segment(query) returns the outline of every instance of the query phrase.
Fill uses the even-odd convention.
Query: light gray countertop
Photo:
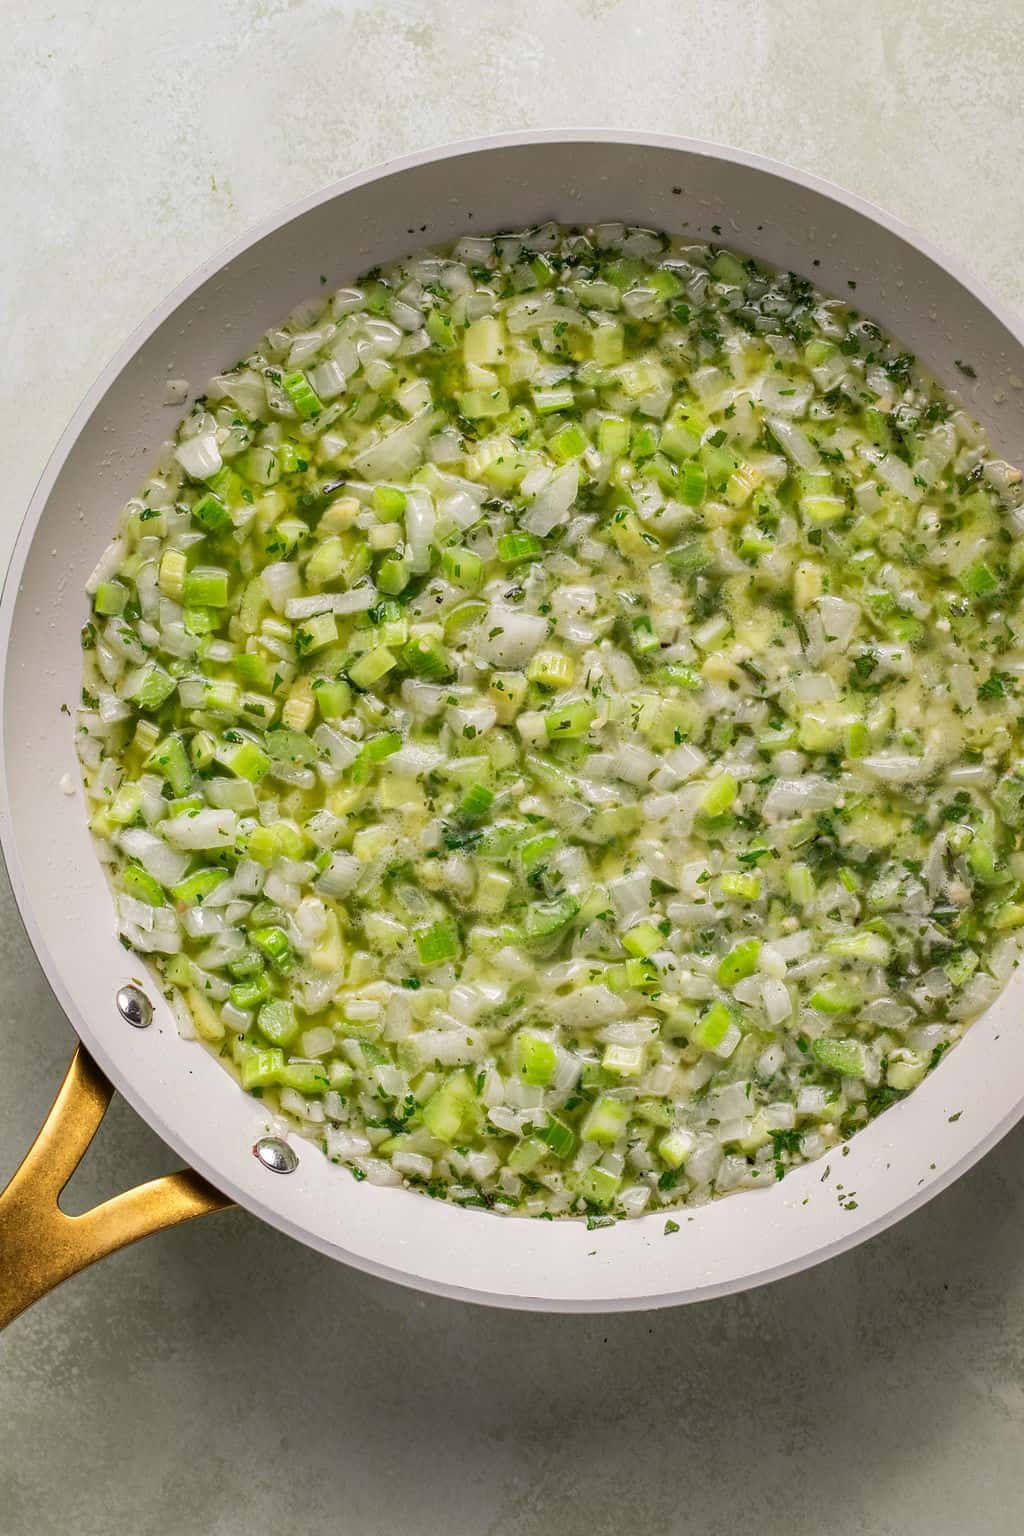
[[[232,1536],[325,1529],[351,1536],[678,1536],[777,1536],[939,1536],[959,1530],[994,1536],[1019,1529],[1024,1486],[1024,1130],[1017,1130],[968,1177],[895,1230],[830,1265],[756,1293],[673,1312],[590,1319],[499,1313],[420,1296],[339,1268],[236,1211],[160,1236],[75,1279],[17,1322],[0,1342],[0,1531],[5,1536]],[[451,0],[137,0],[130,6],[6,1],[0,57],[0,202],[6,223],[0,246],[0,409],[4,416],[0,567],[47,453],[92,377],[127,332],[197,262],[263,214],[356,168],[435,142],[504,129],[580,124],[655,129],[718,140],[788,159],[876,200],[931,236],[1018,309],[1024,305],[1021,56],[1024,10],[1013,4],[945,0],[914,7],[791,0],[482,0],[469,8]],[[0,897],[0,964],[7,984],[0,1037],[0,1182],[13,1171],[57,1088],[73,1039],[36,965],[5,884]],[[136,1116],[117,1100],[73,1188],[72,1209],[167,1168],[171,1158]]]

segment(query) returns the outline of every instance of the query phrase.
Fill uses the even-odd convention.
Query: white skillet
[[[266,1114],[199,1045],[182,1041],[154,983],[115,938],[112,900],[87,835],[81,796],[61,793],[62,775],[77,777],[70,709],[78,701],[84,581],[112,533],[119,506],[137,486],[180,413],[161,404],[168,377],[187,378],[196,392],[299,302],[376,264],[435,242],[553,219],[573,223],[618,219],[714,240],[794,270],[856,303],[961,393],[1007,459],[1024,461],[1024,332],[1014,318],[922,240],[880,210],[811,177],[733,150],[663,136],[575,130],[501,136],[422,153],[348,179],[264,222],[195,272],[141,325],[104,370],[63,435],[27,512],[0,607],[4,665],[0,706],[0,837],[22,917],[54,991],[93,1061],[163,1139],[219,1191],[303,1243],[376,1275],[454,1297],[512,1307],[570,1311],[648,1308],[712,1297],[766,1282],[838,1254],[903,1217],[971,1167],[1024,1113],[1024,1031],[1019,1024],[1023,975],[919,1089],[852,1139],[844,1156],[806,1165],[778,1184],[675,1215],[682,1230],[666,1237],[664,1212],[591,1232],[580,1222],[531,1221],[454,1208],[414,1193],[360,1184],[298,1139],[295,1171],[278,1175],[252,1154]],[[80,1124],[69,1149],[56,1123],[14,1196],[0,1197],[0,1247],[7,1231],[7,1274],[24,1265],[38,1276],[7,1296],[6,1316],[80,1264],[155,1227],[222,1203],[199,1179],[166,1182],[159,1196],[144,1191],[95,1214],[92,1252],[54,1260],[48,1243],[74,1245],[83,1229],[38,1215],[38,1179],[48,1166],[51,1200],[88,1139]],[[131,1028],[115,1004],[117,991],[133,977],[142,981],[156,1008],[150,1028]],[[91,1092],[95,1121],[103,1081],[86,1069],[65,1093],[65,1108]]]

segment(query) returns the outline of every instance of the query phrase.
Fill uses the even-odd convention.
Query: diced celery
[[[488,696],[497,713],[498,719],[502,724],[509,724],[519,711],[526,697],[528,684],[525,675],[519,672],[494,672],[489,683]]]
[[[456,584],[474,592],[481,584],[483,569],[483,562],[480,556],[474,552],[460,547],[449,546],[442,551],[442,564],[446,575]]]
[[[348,667],[348,677],[360,689],[369,689],[379,682],[398,664],[392,652],[383,646],[378,646],[365,653]]]
[[[348,683],[343,679],[317,678],[311,684],[318,712],[324,720],[338,719],[347,715],[351,707],[352,693]]]
[[[438,639],[432,635],[420,635],[409,641],[403,652],[404,658],[412,671],[422,678],[433,680],[442,679],[450,674],[450,662],[447,651]],[[350,675],[355,680],[354,674],[350,668]]]
[[[294,969],[295,959],[287,934],[279,927],[272,925],[252,930],[251,935],[252,941],[266,958],[274,970],[286,976]]]
[[[128,598],[128,589],[121,581],[101,582],[93,595],[93,609],[99,616],[117,616],[123,612]]]
[[[534,654],[528,666],[527,673],[528,680],[552,689],[561,689],[571,686],[575,673],[575,667],[571,657],[560,651],[542,649]]]
[[[812,1049],[815,1060],[826,1069],[844,1076],[857,1077],[864,1077],[868,1066],[864,1047],[861,1042],[851,1039],[837,1039],[826,1035],[812,1041]]]
[[[480,599],[469,599],[452,607],[444,617],[444,636],[447,641],[457,642],[464,636],[465,632],[477,624],[487,611],[487,604]]]
[[[658,1142],[658,1153],[662,1160],[669,1168],[676,1169],[682,1166],[694,1148],[696,1139],[691,1131],[678,1126]]]
[[[308,656],[334,643],[337,639],[337,622],[332,612],[312,616],[297,626],[295,632],[295,645],[299,656]]]
[[[175,796],[183,796],[188,793],[192,782],[192,772],[182,738],[175,733],[164,738],[145,759],[144,768],[161,774],[170,786]]]
[[[129,895],[142,902],[152,906],[160,906],[166,903],[162,886],[139,865],[129,863],[124,868],[122,877],[125,890]]]
[[[471,1082],[465,1071],[460,1070],[451,1074],[423,1105],[422,1114],[424,1124],[431,1134],[442,1141],[451,1143],[457,1139],[474,1102],[474,1096]]]
[[[812,872],[806,864],[799,862],[789,866],[786,872],[786,883],[791,899],[799,906],[806,907],[814,900],[815,892],[815,884]]]
[[[829,940],[826,945],[828,953],[842,957],[861,960],[870,964],[887,964],[891,954],[891,945],[883,935],[865,929]]]
[[[147,667],[143,681],[134,695],[134,702],[139,709],[158,710],[174,691],[177,685],[174,678],[156,663],[152,663]]]
[[[210,867],[199,870],[188,876],[171,888],[171,893],[177,901],[190,905],[201,903],[211,892],[229,878],[229,870],[219,867]]]
[[[999,580],[985,560],[979,560],[962,572],[959,578],[960,585],[967,594],[976,597],[986,597],[998,590]]]
[[[556,1071],[557,1055],[553,1041],[530,1030],[521,1030],[515,1037],[513,1043],[513,1069],[526,1083],[545,1086],[551,1082]]]
[[[498,558],[508,565],[538,558],[542,552],[543,547],[539,539],[531,533],[524,531],[518,531],[501,535],[498,540]]]
[[[529,871],[548,861],[553,853],[557,851],[562,842],[561,834],[556,830],[551,829],[537,833],[524,839],[519,847],[519,857],[524,870]]]
[[[515,1144],[507,1158],[507,1165],[513,1173],[529,1175],[549,1154],[549,1149],[539,1137],[532,1136],[524,1138]]]
[[[583,736],[587,733],[597,716],[597,707],[588,700],[579,700],[568,704],[551,708],[544,714],[544,725],[547,737],[552,741],[566,740]]]
[[[555,1115],[550,1115],[547,1124],[538,1131],[539,1137],[556,1157],[563,1160],[571,1155],[576,1145],[576,1135],[568,1124]]]
[[[258,1050],[243,1059],[240,1066],[240,1075],[243,1088],[250,1090],[278,1084],[284,1065],[284,1053],[279,1047],[265,1050]]]
[[[591,334],[592,355],[595,362],[604,367],[613,367],[622,361],[624,354],[624,328],[617,322],[603,322],[595,326]]]
[[[192,515],[208,532],[216,533],[231,525],[231,518],[222,500],[217,496],[211,493],[202,497],[192,508]]]
[[[630,955],[640,958],[646,958],[664,945],[664,937],[653,923],[645,920],[630,928],[622,937],[622,944]]]
[[[461,414],[469,420],[476,420],[504,415],[509,409],[509,397],[505,388],[500,386],[493,388],[480,388],[467,390],[457,397]]]
[[[589,446],[587,437],[577,422],[567,422],[547,441],[547,450],[558,463],[566,463],[581,456]]]
[[[731,286],[745,286],[749,278],[749,274],[739,260],[728,251],[723,250],[718,252],[710,266],[711,275],[718,281]]]
[[[291,1088],[306,1095],[316,1096],[326,1091],[330,1085],[326,1069],[320,1062],[306,1061],[289,1061],[279,1070],[278,1079],[280,1086]]]
[[[164,551],[161,558],[158,578],[160,591],[168,598],[179,602],[183,599],[187,567],[186,557],[180,550],[168,548]]]
[[[372,494],[372,505],[379,518],[386,521],[398,520],[405,515],[407,504],[407,498],[405,493],[397,487],[384,484],[379,484],[374,487]]]
[[[731,987],[744,978],[753,974],[757,968],[761,945],[759,940],[747,939],[739,942],[722,958],[717,969],[717,976],[720,984],[725,987]]]
[[[308,766],[317,760],[317,749],[311,738],[303,732],[282,727],[267,731],[264,738],[266,751],[271,758],[297,766]]]
[[[229,583],[227,571],[217,567],[196,567],[185,575],[183,591],[184,602],[189,606],[218,608],[226,606],[229,600]]]
[[[709,817],[717,817],[729,810],[735,801],[739,792],[738,782],[729,773],[723,773],[713,780],[701,798],[700,807],[702,814]]]
[[[377,570],[376,580],[379,590],[390,595],[398,595],[408,586],[412,572],[411,562],[394,553],[383,558]]]
[[[527,907],[524,922],[524,930],[527,938],[536,940],[549,937],[564,928],[572,921],[579,909],[579,903],[571,895],[564,895],[550,902],[535,902]]]
[[[857,1007],[862,1000],[862,992],[856,987],[841,980],[821,983],[809,998],[810,1006],[821,1012],[830,1013],[839,1013],[848,1012]]]
[[[601,1062],[602,1068],[607,1074],[623,1079],[637,1077],[642,1073],[646,1064],[646,1052],[643,1044],[631,1045],[610,1043],[605,1046]]]
[[[439,921],[426,928],[416,931],[414,936],[417,953],[421,963],[426,966],[433,966],[453,959],[459,954],[459,940],[454,925],[448,921]]]
[[[601,418],[598,428],[598,449],[605,456],[615,458],[623,455],[628,451],[630,434],[629,422],[623,417],[609,415]]]
[[[617,1195],[622,1183],[622,1177],[603,1168],[598,1164],[594,1164],[575,1175],[575,1188],[578,1195],[590,1204],[603,1208],[611,1204]]]
[[[294,1042],[300,1030],[300,1024],[293,1004],[285,999],[276,999],[263,1004],[258,1013],[257,1022],[261,1034],[273,1045],[286,1048]]]
[[[453,324],[450,316],[436,308],[430,310],[427,316],[425,325],[428,335],[434,346],[443,351],[450,351],[458,344]]]
[[[306,374],[301,371],[294,371],[284,375],[281,380],[281,384],[299,415],[307,420],[315,417],[323,408],[322,402],[310,383]]]
[[[587,1114],[581,1126],[580,1135],[583,1140],[596,1142],[600,1145],[611,1146],[625,1133],[629,1120],[629,1107],[626,1102],[605,1095],[596,1101]]]

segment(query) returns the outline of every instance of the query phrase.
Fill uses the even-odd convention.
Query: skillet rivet
[[[278,1173],[285,1174],[295,1171],[298,1165],[298,1157],[291,1147],[279,1137],[266,1136],[257,1141],[253,1148],[254,1154],[268,1170]]]
[[[135,985],[126,985],[118,989],[116,996],[117,1007],[123,1019],[136,1028],[143,1029],[151,1024],[153,1016],[153,1007],[147,996]]]

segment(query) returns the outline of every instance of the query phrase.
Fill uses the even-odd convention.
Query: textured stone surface
[[[7,1536],[222,1536],[323,1527],[355,1536],[613,1536],[730,1536],[749,1529],[765,1536],[933,1536],[964,1529],[991,1536],[1017,1529],[1024,1486],[1024,1133],[1018,1131],[956,1188],[864,1250],[763,1292],[673,1313],[590,1320],[500,1314],[417,1296],[343,1270],[237,1213],[159,1237],[75,1280],[19,1321],[0,1342],[0,1530]],[[1021,7],[965,0],[910,7],[787,0],[623,0],[331,3],[327,0],[136,0],[132,6],[6,2],[0,66],[2,237],[0,241],[0,407],[16,425],[4,434],[0,561],[5,561],[23,505],[59,430],[101,364],[132,325],[201,258],[271,209],[357,167],[434,142],[501,129],[583,123],[651,128],[722,140],[791,160],[878,200],[941,242],[1013,304],[1024,301],[1024,212],[1017,200],[1024,122],[1016,73],[1024,29]],[[0,1037],[0,1181],[12,1171],[58,1084],[71,1036],[39,973],[4,885],[0,906],[0,970],[7,983]],[[77,1208],[169,1164],[157,1140],[118,1103],[74,1186]]]

